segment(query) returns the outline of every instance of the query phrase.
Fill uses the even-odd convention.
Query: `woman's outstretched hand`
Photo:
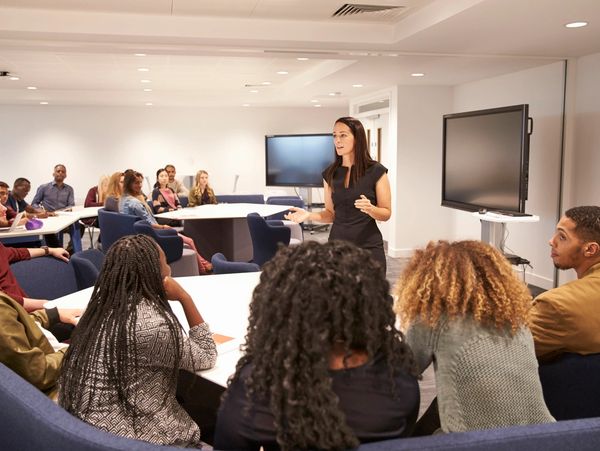
[[[310,214],[311,213],[301,208],[295,207],[290,207],[290,212],[283,217],[286,219],[292,221],[296,223],[301,223],[305,221],[309,218]]]

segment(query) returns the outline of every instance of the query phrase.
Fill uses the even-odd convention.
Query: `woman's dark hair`
[[[402,370],[414,373],[412,355],[400,332],[396,329],[388,283],[378,263],[371,259],[370,253],[346,242],[333,241],[325,244],[306,242],[299,246],[282,248],[271,261],[265,265],[252,299],[244,353],[230,382],[237,380],[244,366],[251,363],[251,372],[245,383],[249,399],[267,399],[275,420],[277,442],[284,449],[343,449],[357,447],[359,442],[347,424],[337,396],[332,389],[329,371],[329,357],[333,346],[344,349],[344,363],[354,350],[366,352],[371,364],[376,357],[385,360],[390,371],[390,393],[395,396],[393,379]]]
[[[124,194],[131,195],[133,194],[133,185],[138,178],[143,178],[143,175],[139,172],[137,172],[132,170],[128,170],[124,172],[124,176],[123,189]]]
[[[120,239],[111,246],[107,254],[88,305],[72,336],[70,345],[63,360],[59,381],[59,397],[61,405],[69,412],[80,415],[86,412],[94,398],[105,395],[98,388],[103,380],[114,386],[119,404],[133,419],[135,428],[138,411],[130,400],[140,395],[131,383],[138,380],[140,363],[137,352],[139,344],[136,335],[136,325],[138,321],[138,305],[142,302],[150,303],[165,321],[174,346],[174,362],[165,392],[165,402],[169,392],[175,392],[182,352],[181,345],[181,327],[171,309],[165,293],[160,270],[159,250],[155,242],[149,237],[142,235],[130,235]],[[98,372],[99,361],[107,373]]]
[[[159,175],[163,172],[167,172],[166,169],[167,168],[161,168],[157,170],[156,175],[156,181],[153,187],[154,188],[160,188],[160,184],[158,180]]]
[[[369,154],[366,133],[362,124],[358,119],[351,117],[342,117],[336,120],[335,124],[340,123],[344,124],[348,126],[354,138],[354,160],[353,169],[351,173],[352,182],[356,183],[359,178],[363,177],[368,167],[374,163],[374,161]],[[324,178],[328,185],[333,191],[333,179],[336,171],[342,164],[342,156],[336,154],[336,159],[331,165],[326,168]]]

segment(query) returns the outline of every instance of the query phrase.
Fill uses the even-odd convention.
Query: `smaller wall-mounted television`
[[[443,159],[442,182],[442,206],[471,211],[483,209],[508,213],[524,214],[528,190],[529,140],[531,132],[529,125],[533,121],[528,116],[528,104],[453,114],[443,115]]]
[[[335,152],[332,134],[277,135],[265,135],[266,186],[274,186],[317,187],[323,187],[322,171],[335,160]]]

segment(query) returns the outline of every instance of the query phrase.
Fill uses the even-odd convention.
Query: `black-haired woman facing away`
[[[412,354],[395,325],[388,283],[369,253],[347,242],[333,241],[324,244],[307,242],[299,246],[284,248],[265,266],[252,300],[244,353],[222,401],[218,416],[215,437],[215,449],[297,449],[344,449],[356,447],[359,443],[401,437],[409,434],[416,419],[419,403],[418,383],[413,373]]]
[[[387,221],[391,215],[391,192],[386,168],[369,156],[366,134],[363,125],[359,120],[351,117],[342,117],[335,122],[333,134],[336,156],[336,160],[323,171],[325,209],[319,212],[310,212],[292,206],[292,212],[285,218],[299,223],[309,220],[332,224],[329,240],[345,240],[371,252],[373,257],[386,269],[386,261],[381,233],[375,221]]]
[[[90,301],[73,336],[64,360],[59,383],[59,403],[70,413],[95,426],[114,434],[164,445],[189,446],[201,446],[199,428],[178,403],[175,397],[179,368],[193,372],[214,366],[216,356],[216,347],[207,324],[203,320],[189,294],[172,278],[163,251],[149,238],[142,235],[121,237],[108,252]],[[169,305],[168,299],[177,300],[182,304],[190,328],[187,338]]]

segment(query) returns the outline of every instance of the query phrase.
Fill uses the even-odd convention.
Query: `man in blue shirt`
[[[53,181],[38,187],[36,194],[32,202],[33,208],[43,208],[48,211],[52,211],[59,210],[74,206],[74,192],[72,187],[64,183],[67,173],[66,167],[61,164],[57,164],[54,168],[53,177]]]

